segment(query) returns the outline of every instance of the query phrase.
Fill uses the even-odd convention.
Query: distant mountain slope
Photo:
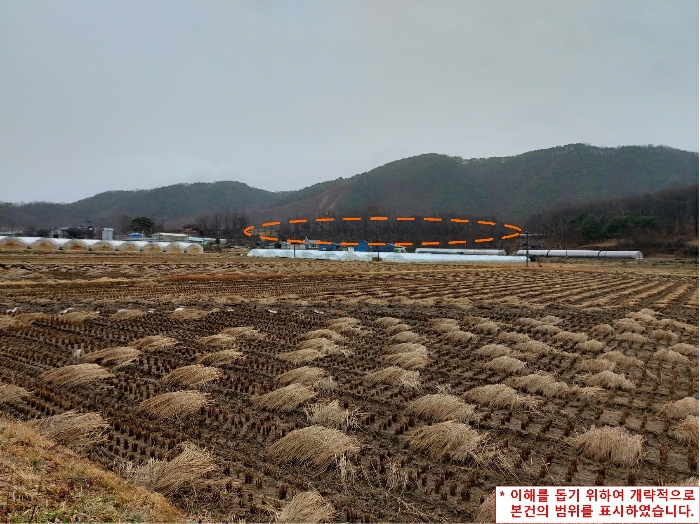
[[[426,154],[395,161],[350,178],[323,182],[297,191],[271,192],[253,188],[243,183],[225,181],[213,183],[181,184],[151,190],[106,192],[71,204],[34,203],[22,205],[0,204],[0,228],[7,228],[11,219],[18,225],[50,226],[84,223],[89,217],[98,226],[123,214],[150,216],[158,221],[167,215],[169,223],[216,210],[245,210],[251,221],[282,219],[326,213],[338,214],[363,212],[371,205],[383,213],[407,213],[424,214],[453,212],[489,215],[514,220],[549,210],[561,205],[583,203],[595,200],[628,197],[672,187],[683,187],[698,184],[698,154],[665,147],[628,146],[615,148],[601,148],[583,144],[576,144],[530,152],[510,157],[466,160],[439,154]]]

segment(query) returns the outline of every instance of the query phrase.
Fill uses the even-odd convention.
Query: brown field
[[[404,264],[258,259],[222,255],[76,254],[1,254],[0,262],[0,415],[25,421],[67,415],[34,424],[37,429],[99,421],[74,451],[129,481],[161,493],[183,513],[204,520],[289,521],[475,521],[496,485],[650,485],[683,483],[698,475],[698,293],[697,264],[673,261],[567,262],[512,266]]]

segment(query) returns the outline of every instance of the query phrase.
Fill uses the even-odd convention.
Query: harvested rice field
[[[306,260],[255,260],[227,255],[177,256],[76,254],[36,255],[2,253],[0,261],[0,415],[23,421],[132,483],[160,493],[186,515],[211,521],[474,522],[488,517],[494,485],[646,485],[698,483],[698,265],[647,261],[546,264],[515,268],[480,265],[361,263]]]

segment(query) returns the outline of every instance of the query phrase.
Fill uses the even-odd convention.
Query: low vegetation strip
[[[38,433],[36,429],[17,421],[0,418],[0,491],[13,494],[4,505],[0,505],[0,519],[7,522],[35,521],[40,522],[66,521],[101,522],[164,522],[185,521],[186,517],[161,495],[128,483],[114,474],[101,469],[86,459],[80,457]]]

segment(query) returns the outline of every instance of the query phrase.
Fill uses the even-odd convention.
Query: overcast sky
[[[143,189],[183,182],[235,180],[268,190],[294,190],[324,180],[352,176],[396,159],[428,152],[473,157],[503,156],[575,142],[604,146],[654,143],[698,152],[698,1],[437,1],[173,1],[0,1],[0,201],[73,201],[110,189]]]

